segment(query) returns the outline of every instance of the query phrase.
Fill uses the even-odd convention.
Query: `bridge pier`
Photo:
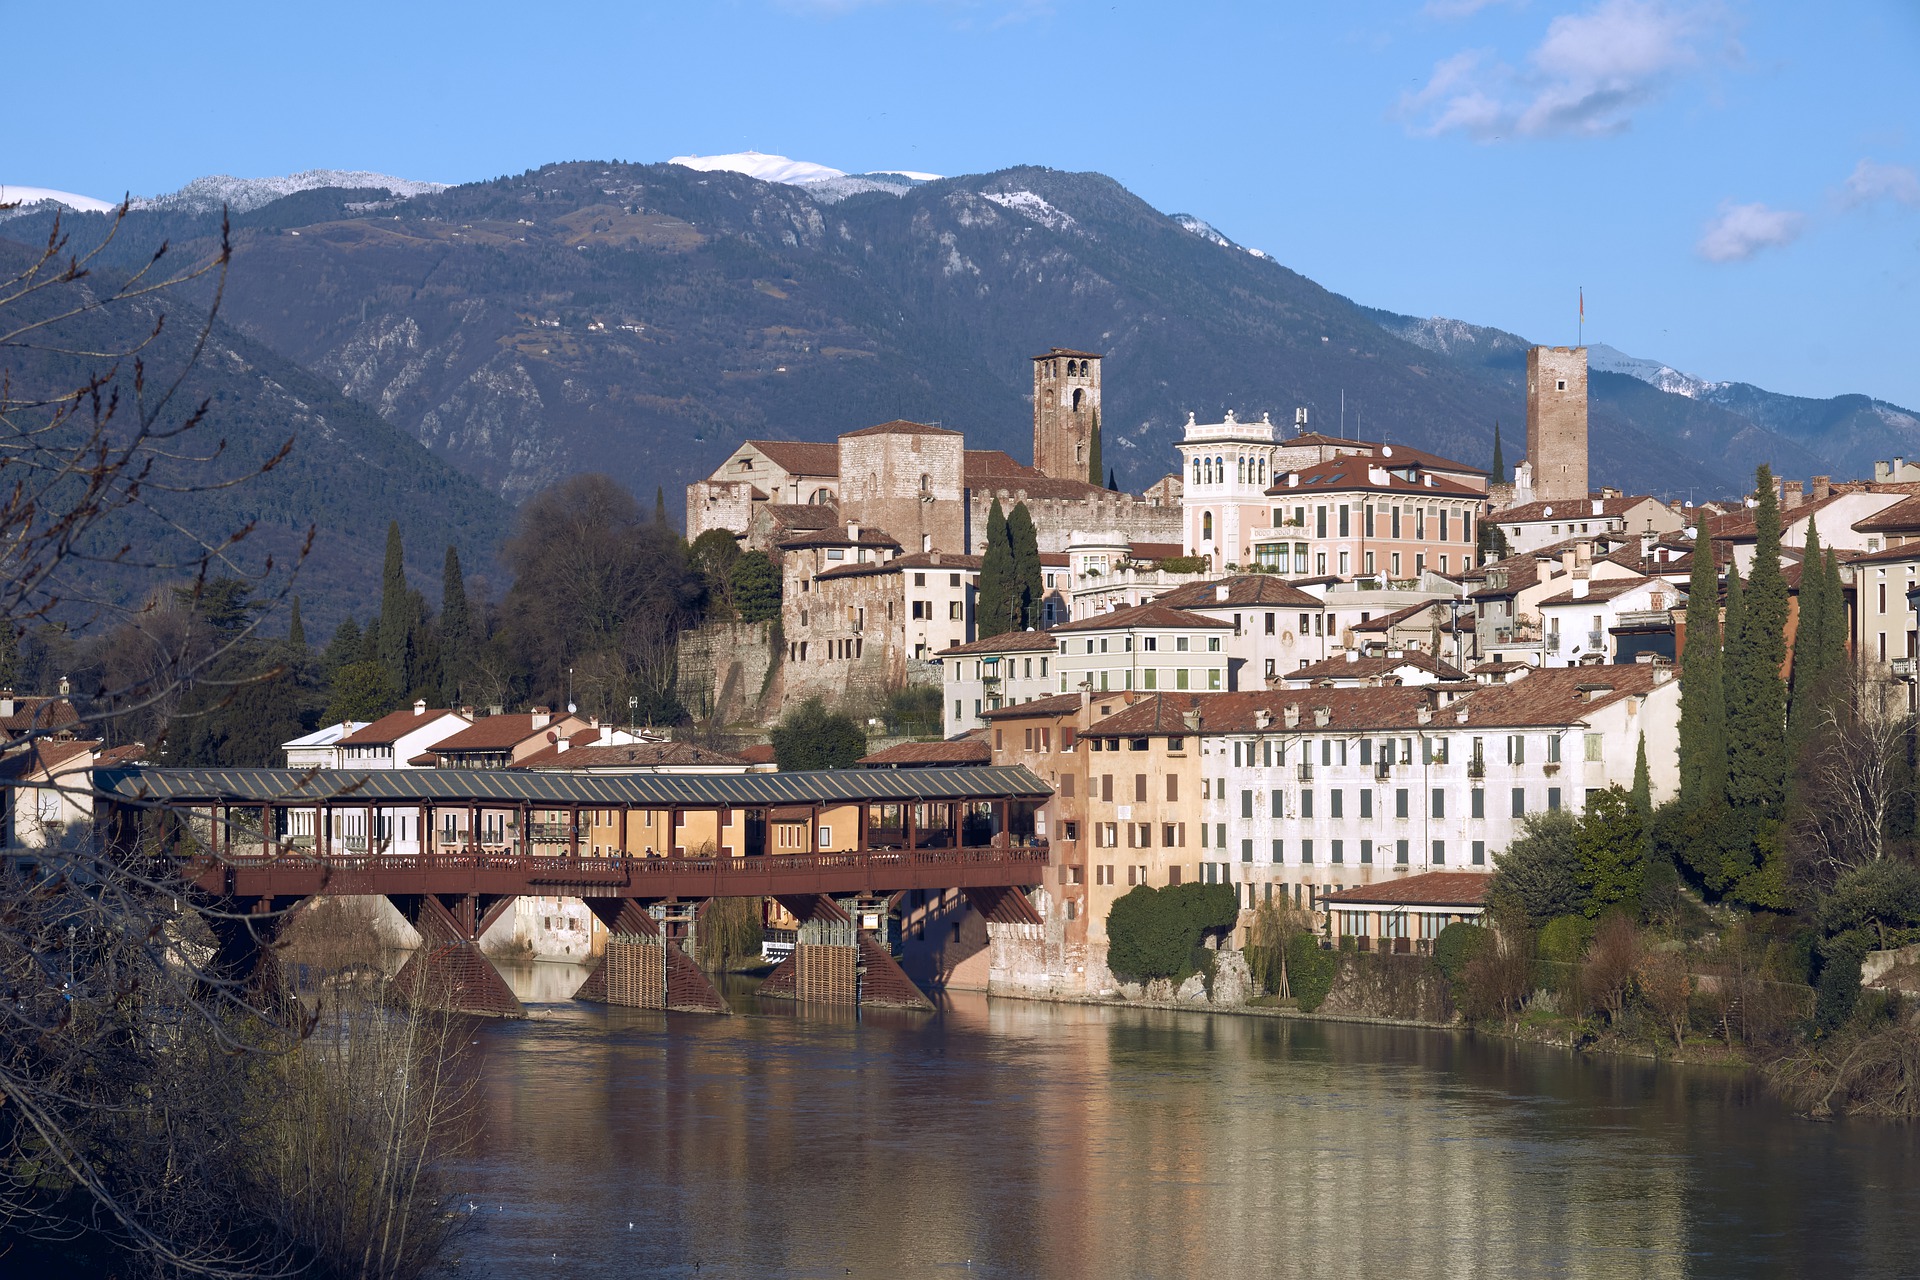
[[[444,894],[386,895],[421,934],[423,944],[392,979],[408,1001],[444,1011],[489,1017],[524,1017],[524,1008],[479,946],[478,938],[512,905],[518,895]]]
[[[800,923],[793,953],[770,973],[759,990],[760,996],[819,1003],[929,1009],[933,1006],[902,970],[886,945],[859,927],[860,900],[852,897],[838,901],[823,894],[777,899]]]
[[[731,1013],[725,1002],[696,962],[663,934],[644,903],[634,899],[588,897],[585,903],[608,928],[607,948],[602,960],[575,995],[576,999],[628,1007],[722,1014]]]

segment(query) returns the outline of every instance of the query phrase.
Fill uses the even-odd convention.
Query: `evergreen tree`
[[[1689,807],[1716,807],[1724,800],[1726,767],[1725,718],[1718,583],[1705,511],[1701,512],[1695,537],[1687,607],[1685,644],[1681,656],[1681,706],[1679,730],[1680,796]],[[1730,572],[1730,585],[1737,580]]]
[[[1090,483],[1097,487],[1101,484],[1101,474],[1103,470],[1102,449],[1102,434],[1098,410],[1092,411],[1092,426],[1089,451],[1089,464],[1088,479]]]
[[[1770,470],[1763,464],[1757,471],[1756,548],[1738,627],[1730,630],[1726,648],[1728,772],[1728,801],[1763,821],[1777,815],[1784,796],[1787,773],[1786,736],[1786,694],[1783,676],[1788,596],[1779,560],[1780,516]]]
[[[440,651],[440,699],[448,706],[457,706],[467,678],[473,643],[472,628],[462,568],[455,546],[448,544],[443,564],[442,602],[439,633]]]
[[[1014,508],[1007,521],[1007,534],[1011,559],[1013,589],[1009,609],[1013,630],[1039,626],[1042,620],[1044,595],[1043,576],[1036,530],[1024,501]]]
[[[390,523],[386,546],[378,643],[378,660],[386,666],[393,685],[402,695],[410,690],[410,644],[414,632],[413,601],[406,583],[401,534],[396,520]]]
[[[976,603],[977,639],[1002,634],[1009,630],[1013,601],[1017,599],[1011,543],[1008,539],[1006,519],[997,496],[990,508],[986,541]]]
[[[288,633],[288,644],[296,653],[304,655],[307,649],[307,645],[301,613],[301,602],[299,596],[293,596],[291,604]]]
[[[1500,427],[1496,419],[1494,430],[1494,439],[1491,469],[1491,484],[1507,484],[1508,478],[1504,458]]]
[[[729,570],[730,588],[740,619],[745,622],[756,623],[777,617],[780,613],[782,594],[781,578],[764,551],[749,551],[738,555]]]

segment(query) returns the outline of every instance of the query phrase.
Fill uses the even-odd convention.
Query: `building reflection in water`
[[[483,1031],[482,1129],[463,1178],[484,1210],[463,1247],[465,1273],[515,1277],[558,1256],[573,1276],[669,1273],[708,1276],[968,1276],[1517,1275],[1902,1274],[1919,1214],[1913,1141],[1903,1130],[1797,1122],[1728,1073],[1677,1072],[1450,1034],[1358,1026],[1043,1004],[955,995],[935,1014],[766,1011],[722,1019],[560,1005]]]

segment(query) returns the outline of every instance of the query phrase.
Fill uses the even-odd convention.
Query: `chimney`
[[[1782,481],[1781,506],[1783,510],[1790,510],[1801,505],[1804,500],[1804,492],[1802,483],[1798,481]]]
[[[1283,724],[1289,729],[1298,727],[1300,715],[1298,703],[1290,703],[1283,708]]]
[[[414,704],[413,709],[413,713],[417,716],[423,716],[426,709],[426,703],[424,699],[417,699]]]
[[[546,728],[552,719],[550,708],[542,706],[536,706],[531,709],[531,728],[536,729]]]
[[[1831,492],[1831,483],[1830,476],[1818,475],[1812,477],[1812,501],[1823,501],[1829,497]]]

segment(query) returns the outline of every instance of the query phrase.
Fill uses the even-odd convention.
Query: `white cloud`
[[[1746,260],[1766,248],[1783,246],[1797,239],[1806,226],[1806,216],[1794,211],[1772,209],[1761,202],[1746,204],[1724,204],[1717,215],[1707,226],[1695,249],[1700,256],[1711,262],[1724,263]]]
[[[1426,88],[1401,98],[1401,112],[1415,131],[1432,136],[1458,130],[1483,141],[1511,137],[1594,136],[1617,133],[1631,126],[1634,111],[1657,99],[1679,75],[1706,62],[1710,38],[1727,35],[1729,24],[1716,4],[1678,5],[1661,0],[1602,0],[1584,12],[1555,17],[1521,69],[1472,51],[1438,62]]]
[[[1911,167],[1891,164],[1881,164],[1869,159],[1861,159],[1839,193],[1843,207],[1853,208],[1883,200],[1889,200],[1912,207],[1920,208],[1920,173]]]

